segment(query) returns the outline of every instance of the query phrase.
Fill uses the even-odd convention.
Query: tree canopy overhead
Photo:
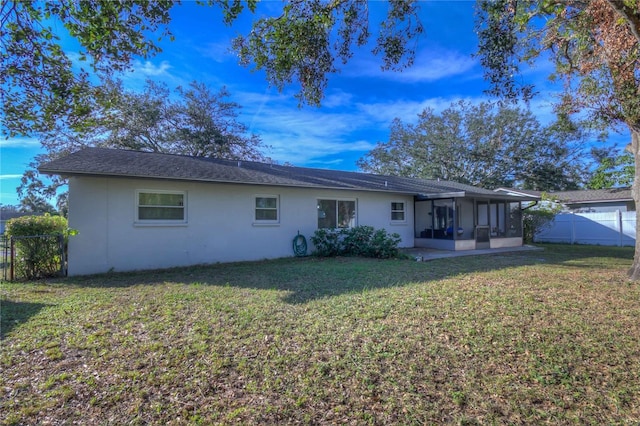
[[[352,56],[354,48],[361,48],[369,42],[372,27],[377,29],[376,42],[373,53],[382,57],[382,70],[400,70],[413,64],[415,52],[412,42],[424,31],[418,15],[419,1],[389,1],[386,17],[375,26],[371,25],[367,1],[357,0],[303,0],[287,2],[280,16],[261,18],[255,22],[250,34],[234,39],[233,47],[240,57],[240,63],[244,65],[253,64],[256,69],[265,71],[269,82],[280,90],[287,84],[296,81],[301,85],[297,97],[300,102],[320,106],[328,80],[328,75],[337,71],[336,60],[346,63]]]
[[[134,58],[148,58],[160,52],[159,41],[174,38],[169,29],[171,10],[179,4],[169,0],[152,1],[124,1],[102,0],[95,1],[63,0],[26,1],[4,1],[0,7],[0,43],[2,47],[2,61],[0,65],[3,132],[9,135],[36,135],[60,125],[80,129],[96,104],[104,102],[103,81],[115,78],[122,72],[130,69]],[[268,82],[281,90],[287,85],[298,83],[300,88],[297,96],[301,104],[319,105],[327,85],[328,75],[337,71],[336,61],[348,62],[354,48],[365,46],[372,36],[368,2],[360,0],[306,0],[284,2],[280,15],[273,17],[261,17],[255,20],[249,33],[238,37],[233,44],[240,58],[240,63],[265,72]],[[383,69],[400,69],[412,63],[414,55],[411,41],[424,30],[418,19],[418,1],[390,1],[386,18],[376,25],[374,53],[381,56]],[[199,4],[222,8],[224,24],[231,25],[244,11],[255,12],[257,0],[207,0]],[[76,56],[62,49],[62,40],[67,36],[76,41],[80,50]]]
[[[148,2],[100,1],[5,1],[0,7],[0,43],[2,47],[2,60],[0,66],[2,93],[2,130],[10,135],[31,135],[54,127],[62,122],[71,127],[80,127],[85,117],[91,112],[91,107],[100,96],[100,92],[90,80],[89,70],[103,77],[128,69],[134,57],[149,57],[160,51],[156,41],[172,36],[167,26],[170,21],[169,9],[175,4],[169,0]],[[80,44],[79,59],[87,65],[88,69],[76,69],[68,52],[64,51],[61,45],[62,36],[56,26],[60,21],[67,33]]]
[[[564,92],[557,106],[559,112],[572,114],[580,111],[589,114],[589,120],[604,127],[615,125],[624,125],[636,132],[640,130],[640,7],[639,0],[546,0],[535,2],[525,2],[514,0],[479,0],[478,5],[480,12],[478,20],[479,48],[478,54],[491,86],[490,93],[509,99],[530,98],[534,90],[531,85],[520,83],[522,65],[529,66],[542,55],[551,59],[555,65],[555,71],[550,77],[564,81]]]

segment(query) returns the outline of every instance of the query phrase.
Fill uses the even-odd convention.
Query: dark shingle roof
[[[585,190],[566,191],[551,193],[550,195],[562,202],[571,204],[572,203],[605,202],[603,201],[632,201],[631,188],[607,188],[609,189]]]
[[[23,212],[15,211],[11,211],[3,209],[0,209],[0,220],[4,221],[8,220],[25,216],[29,216],[36,215],[36,216],[41,215],[41,213]]]
[[[609,188],[593,190],[587,189],[567,191],[550,192],[546,193],[550,198],[566,204],[591,203],[613,201],[631,201],[633,200],[630,188]],[[499,188],[494,191],[505,193],[520,194],[527,196],[541,198],[544,193],[543,191],[526,190],[510,188]]]
[[[336,189],[346,189],[413,194],[427,198],[436,198],[440,196],[469,196],[514,199],[520,198],[496,193],[492,191],[454,182],[378,175],[364,173],[286,166],[263,163],[166,154],[101,148],[87,148],[43,165],[39,168],[40,173],[68,176],[104,176],[127,177],[263,185]]]

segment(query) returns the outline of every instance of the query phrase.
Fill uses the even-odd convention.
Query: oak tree
[[[582,172],[576,158],[580,151],[582,135],[579,129],[558,125],[542,126],[531,111],[516,107],[502,106],[485,102],[477,105],[458,101],[439,113],[427,108],[419,116],[416,124],[405,124],[398,118],[392,124],[389,141],[377,144],[375,148],[358,161],[358,166],[364,171],[377,173],[433,179],[444,179],[489,188],[518,186],[522,188],[547,191],[573,189],[579,185]]]
[[[635,178],[632,192],[636,205],[640,205],[640,0],[545,0],[534,2],[511,0],[480,0],[478,17],[479,57],[486,70],[486,76],[492,85],[491,92],[507,99],[530,98],[533,92],[531,85],[520,84],[520,70],[543,55],[555,63],[554,77],[564,82],[564,92],[557,105],[558,111],[568,114],[581,112],[587,121],[602,128],[625,126],[632,136],[627,148],[635,160]],[[633,280],[640,279],[640,227],[637,228],[634,264],[628,273]],[[640,223],[640,208],[636,218]]]
[[[85,147],[94,146],[196,156],[259,161],[268,161],[263,152],[265,147],[258,136],[250,133],[247,126],[238,120],[240,105],[226,99],[231,95],[224,87],[216,93],[202,83],[192,82],[187,88],[177,87],[173,93],[166,85],[149,81],[142,92],[127,91],[120,82],[109,81],[103,87],[103,101],[100,108],[94,108],[85,119],[85,124],[80,130],[60,124],[50,131],[41,133],[41,142],[47,151],[36,157],[23,177],[19,191],[21,195],[53,197],[65,180],[60,177],[52,177],[50,183],[43,183],[36,170],[40,164]]]

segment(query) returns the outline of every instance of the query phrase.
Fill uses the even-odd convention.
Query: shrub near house
[[[46,214],[42,216],[25,216],[12,219],[7,222],[5,233],[6,239],[13,238],[16,255],[14,268],[17,276],[27,279],[31,279],[57,275],[64,267],[63,260],[67,237],[75,233],[68,228],[67,219],[61,216],[53,216]]]
[[[401,240],[400,236],[397,233],[389,234],[383,229],[376,230],[370,226],[359,226],[352,228],[347,228],[338,230],[334,229],[318,229],[310,239],[316,247],[315,254],[319,256],[326,257],[341,255],[352,256],[360,256],[378,258],[391,258],[399,256],[398,246]]]

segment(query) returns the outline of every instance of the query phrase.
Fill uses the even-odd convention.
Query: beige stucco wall
[[[69,275],[76,275],[115,271],[161,268],[209,263],[264,259],[293,256],[292,241],[298,231],[307,238],[310,253],[313,248],[309,238],[317,228],[317,198],[357,200],[357,224],[371,226],[400,234],[402,247],[413,247],[413,196],[362,192],[187,182],[83,177],[75,177],[69,181],[69,225],[80,232],[69,241]],[[187,223],[183,225],[153,226],[136,224],[136,190],[166,190],[187,192]],[[278,195],[280,202],[280,220],[278,225],[254,225],[254,195]],[[406,223],[392,224],[390,218],[390,205],[391,201],[404,201],[406,206]]]
[[[443,250],[454,250],[459,251],[476,249],[476,241],[472,239],[462,240],[428,239],[430,238],[415,238],[415,247],[429,248]],[[489,248],[493,249],[498,248],[518,247],[523,245],[523,239],[520,237],[511,237],[509,238],[494,238],[490,239],[490,244]]]
[[[518,247],[523,245],[523,237],[509,237],[507,238],[492,238],[490,241],[490,248],[499,248]]]

